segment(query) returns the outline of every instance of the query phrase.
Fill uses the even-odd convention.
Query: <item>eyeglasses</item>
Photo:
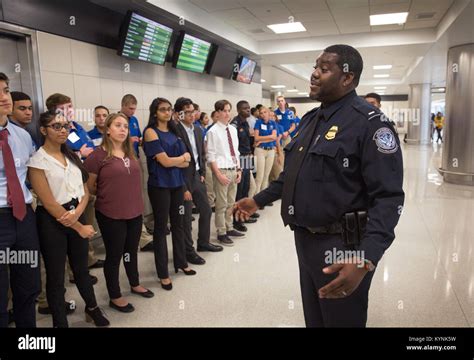
[[[44,126],[46,127],[50,127],[56,131],[60,132],[63,127],[66,131],[69,131],[72,127],[70,123],[60,124],[62,123],[55,123],[53,124]]]
[[[172,112],[173,111],[171,107],[167,107],[169,108],[158,108],[158,111],[162,113],[168,112]]]

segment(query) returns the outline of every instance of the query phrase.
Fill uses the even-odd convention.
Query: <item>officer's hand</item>
[[[320,298],[335,299],[347,297],[355,291],[368,271],[363,267],[361,267],[357,261],[353,261],[353,263],[340,263],[331,265],[323,269],[323,273],[330,274],[337,272],[339,273],[337,277],[318,291]]]
[[[253,214],[258,210],[258,206],[254,199],[252,198],[245,198],[240,200],[234,204],[233,211],[237,220],[242,221],[248,220],[252,214]]]
[[[193,200],[192,195],[190,191],[185,191],[184,194],[184,200],[187,201],[191,201]]]

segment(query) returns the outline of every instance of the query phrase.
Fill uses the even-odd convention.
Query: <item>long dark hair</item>
[[[86,183],[89,177],[89,175],[82,162],[75,152],[66,145],[66,143],[62,143],[60,149],[62,154],[70,161],[80,169],[82,175],[83,183]],[[52,111],[48,111],[40,114],[39,121],[40,126],[45,127],[59,115],[63,114],[60,112]]]
[[[150,105],[149,110],[149,120],[147,125],[146,128],[150,128],[149,127],[153,128],[157,127],[157,119],[156,114],[160,104],[164,103],[168,103],[173,110],[173,106],[170,101],[165,98],[159,97],[158,97],[154,99]],[[171,118],[168,123],[168,129],[174,134],[179,137],[178,131],[177,129],[177,125],[174,119],[172,118]]]

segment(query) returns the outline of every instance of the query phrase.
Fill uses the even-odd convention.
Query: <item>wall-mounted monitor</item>
[[[237,61],[234,67],[233,79],[239,82],[250,84],[252,80],[255,70],[257,63],[254,61],[244,56],[240,56]]]
[[[129,12],[126,18],[122,29],[119,49],[117,54],[131,59],[138,60],[160,65],[164,65],[170,44],[173,31],[171,28],[133,12]]]
[[[173,62],[173,66],[178,69],[201,73],[205,71],[212,45],[211,43],[190,35],[186,33],[182,32],[177,40],[175,50]]]
[[[238,54],[235,50],[227,48],[223,46],[219,46],[217,49],[210,68],[210,74],[228,79],[230,79],[232,76],[238,55]]]

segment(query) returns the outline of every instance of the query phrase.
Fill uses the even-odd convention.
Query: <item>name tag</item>
[[[93,139],[92,141],[94,145],[94,146],[98,146],[102,144],[102,140],[104,139],[101,138],[95,138],[97,139]]]
[[[277,115],[278,120],[281,120],[282,119],[282,115]]]
[[[68,137],[68,140],[72,143],[74,144],[75,143],[79,140],[80,140],[80,138],[75,132],[71,132]]]
[[[262,130],[267,130],[267,125],[266,124],[262,124],[261,127]]]

